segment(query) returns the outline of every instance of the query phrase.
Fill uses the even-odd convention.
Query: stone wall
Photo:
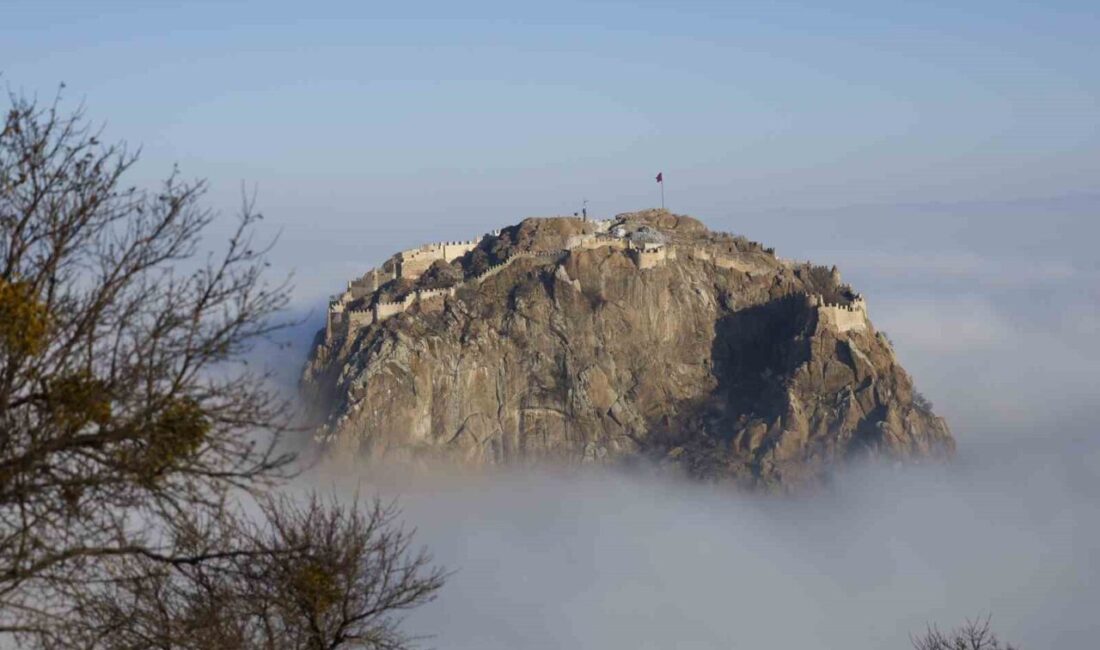
[[[326,321],[326,331],[325,335],[327,341],[345,337],[351,332],[370,325],[374,322],[374,315],[372,310],[347,310],[345,305],[341,303],[332,303],[329,308]]]
[[[442,311],[446,298],[454,295],[456,288],[455,286],[430,290],[418,291],[416,302],[421,312],[426,313],[433,313]]]
[[[445,298],[453,296],[457,290],[457,286],[448,287],[426,290],[418,290],[409,294],[401,301],[385,302],[376,303],[373,308],[373,321],[364,323],[368,325],[376,322],[381,322],[397,314],[403,313],[416,304],[420,305],[423,310],[434,310],[442,307]],[[357,329],[353,324],[349,331],[353,332]]]
[[[562,255],[567,252],[567,249],[557,249],[549,251],[523,251],[515,253],[502,262],[492,266],[488,269],[480,274],[470,279],[470,282],[478,284],[487,279],[499,273],[516,261],[520,259],[538,259],[555,258]]]
[[[582,243],[581,248],[590,250],[599,248],[608,247],[620,250],[624,250],[628,248],[629,243],[625,239],[602,233],[598,233],[589,240]]]
[[[346,329],[345,310],[344,304],[340,302],[332,302],[329,306],[326,321],[326,332],[325,336],[326,340],[332,340],[337,334],[339,330]]]
[[[423,311],[441,310],[446,298],[454,295],[458,287],[415,291],[400,301],[378,302],[369,310],[358,310],[345,313],[347,304],[374,293],[391,278],[391,274],[383,269],[374,269],[348,284],[348,290],[330,302],[325,340],[351,336],[362,327],[381,322],[395,315],[405,312],[415,304],[420,304]],[[570,237],[567,248],[544,251],[524,251],[515,253],[508,258],[466,281],[466,283],[476,285],[498,274],[520,259],[558,259],[574,248],[589,250],[604,247],[629,250],[641,269],[651,268],[676,257],[675,250],[666,245],[650,243],[635,244],[601,232]],[[437,259],[452,261],[477,247],[478,241],[471,240],[467,242],[447,242],[430,244],[398,253],[386,264],[394,263],[392,276],[414,279],[424,272]]]
[[[388,302],[379,302],[374,304],[374,322],[380,322],[396,314],[403,313],[416,299],[416,293],[409,293],[402,301]]]
[[[850,304],[827,303],[819,296],[814,296],[814,301],[818,308],[819,322],[836,331],[842,333],[850,331],[866,331],[868,327],[868,320],[866,310],[866,304],[861,294],[857,296]]]
[[[627,240],[623,238],[613,236],[607,233],[607,225],[602,222],[598,222],[603,224],[603,229],[594,233],[588,233],[570,236],[566,241],[565,250],[579,249],[590,250],[605,247],[610,247],[620,249],[625,249],[629,246]]]
[[[421,305],[422,309],[434,311],[441,308],[446,298],[454,296],[460,284],[449,287],[416,291],[407,295],[402,301],[376,303],[373,308],[373,321],[368,321],[364,324],[379,323],[395,315],[405,312],[415,304]],[[533,259],[550,258],[562,255],[567,251],[561,250],[516,253],[503,262],[493,266],[466,282],[470,284],[477,284],[499,273],[519,259]],[[354,333],[358,328],[356,323],[349,322],[349,328],[348,333]]]
[[[395,277],[394,272],[387,272],[378,268],[373,268],[362,276],[348,283],[348,291],[352,300],[355,300],[372,294],[386,282]]]
[[[750,259],[746,259],[737,253],[729,254],[730,247],[726,247],[716,251],[714,251],[702,246],[693,246],[690,250],[690,257],[698,260],[710,262],[719,268],[730,269],[745,272],[752,272],[760,269],[758,264],[754,264]]]
[[[675,254],[669,246],[649,243],[645,243],[640,245],[632,245],[629,252],[640,269],[650,269],[664,264],[667,259],[671,258],[675,258]]]
[[[400,252],[397,256],[398,264],[398,277],[412,279],[416,279],[426,271],[435,261],[440,260],[450,262],[475,249],[478,244],[478,240],[443,242],[426,244],[417,248]]]
[[[399,278],[416,279],[437,260],[451,262],[477,248],[479,240],[430,243],[396,254],[379,267],[348,283],[348,289],[330,302],[326,325],[326,340],[331,342],[337,338],[350,336],[360,329],[381,322],[418,304],[423,311],[437,311],[443,308],[446,298],[454,296],[458,286],[413,292],[400,301],[377,302],[368,310],[348,310],[347,306],[354,301],[371,296],[390,280]],[[562,250],[518,252],[463,283],[477,285],[501,272],[519,259],[556,259],[574,249],[589,250],[605,247],[627,251],[640,269],[651,269],[677,257],[676,246],[655,242],[633,242],[607,232],[613,221],[597,222],[598,232],[571,236]],[[841,331],[865,328],[865,314],[860,297],[857,307],[819,304],[824,320]],[[718,267],[746,271],[751,265],[724,251],[713,251],[705,247],[695,246],[685,252],[692,258],[712,262]],[[490,236],[499,236],[500,231],[494,231]]]
[[[347,312],[347,327],[349,331],[355,331],[361,328],[371,325],[374,321],[374,315],[372,310],[352,310]]]

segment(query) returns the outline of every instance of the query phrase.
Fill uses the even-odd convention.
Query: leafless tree
[[[1001,643],[993,632],[990,625],[991,617],[967,620],[964,625],[948,633],[944,633],[934,626],[929,626],[923,635],[912,639],[912,644],[915,650],[1015,650],[1014,646]]]
[[[67,627],[55,629],[45,647],[72,648],[193,650],[242,649],[330,650],[347,646],[391,650],[409,647],[410,640],[399,631],[400,613],[432,600],[446,577],[441,569],[432,567],[425,551],[411,552],[411,534],[395,525],[396,509],[376,501],[369,508],[348,507],[314,498],[302,505],[288,499],[269,498],[262,503],[263,521],[228,518],[215,522],[190,521],[182,545],[196,554],[209,554],[213,547],[221,553],[209,561],[172,567],[143,556],[132,556],[119,579],[100,584],[79,599],[79,613]]]
[[[181,603],[207,589],[245,590],[245,579],[275,579],[274,557],[292,573],[354,545],[349,536],[365,532],[390,553],[403,550],[376,509],[369,517],[312,502],[304,511],[284,502],[269,502],[263,511],[272,535],[266,538],[230,505],[247,493],[258,496],[291,473],[292,455],[280,451],[291,413],[264,375],[240,361],[253,344],[283,327],[275,318],[288,299],[286,284],[268,284],[263,277],[267,247],[254,245],[254,229],[261,216],[245,201],[236,228],[219,254],[200,254],[200,235],[215,216],[200,204],[205,185],[172,174],[157,191],[144,191],[122,183],[137,158],[122,146],[103,145],[79,112],[62,113],[56,100],[47,107],[13,94],[0,133],[0,631],[40,646],[93,613],[96,596],[114,592],[128,595],[132,618],[114,616],[112,635],[127,640],[126,624],[150,622],[147,609],[162,602],[184,618],[161,619],[159,628],[180,636],[207,620],[235,626],[227,598],[217,601],[227,616],[217,618]],[[264,647],[336,647],[335,641],[353,639],[354,620],[326,644]],[[88,638],[89,647],[147,647],[118,645],[106,638]],[[307,619],[282,617],[288,631]],[[335,568],[371,582],[344,564]],[[388,565],[360,565],[368,573]]]

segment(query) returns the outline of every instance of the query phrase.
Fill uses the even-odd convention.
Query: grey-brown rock
[[[754,241],[708,230],[698,220],[651,210],[597,222],[571,218],[531,219],[474,241],[432,245],[402,252],[353,282],[330,305],[327,327],[319,335],[303,377],[302,388],[319,420],[319,437],[335,449],[379,459],[453,459],[472,464],[544,462],[621,464],[646,461],[710,480],[729,480],[745,486],[794,488],[820,481],[837,463],[869,455],[900,460],[950,456],[955,444],[944,420],[934,415],[896,359],[889,341],[870,324],[863,298],[842,282],[836,269],[782,260]]]

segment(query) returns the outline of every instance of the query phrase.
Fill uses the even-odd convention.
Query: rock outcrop
[[[842,282],[836,269],[783,260],[753,241],[707,230],[697,219],[651,210],[596,223],[571,218],[529,219],[464,247],[452,260],[445,251],[407,277],[400,274],[402,255],[422,260],[424,253],[403,253],[356,281],[330,305],[329,323],[317,340],[303,378],[303,390],[319,421],[319,438],[341,450],[381,458],[447,458],[474,464],[545,461],[606,463],[653,462],[699,477],[759,487],[797,487],[820,480],[835,463],[867,455],[906,459],[950,456],[955,444],[944,420],[933,414],[895,358],[889,341],[870,324],[863,298]]]

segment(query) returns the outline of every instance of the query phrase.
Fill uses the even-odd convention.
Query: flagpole
[[[660,184],[661,188],[661,204],[662,210],[665,210],[665,188],[662,174],[662,180]]]

